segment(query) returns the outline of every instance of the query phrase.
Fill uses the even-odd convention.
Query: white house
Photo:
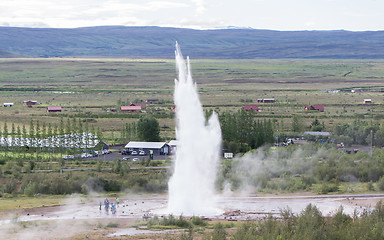
[[[14,103],[3,103],[3,106],[6,107],[13,107]]]
[[[176,140],[171,140],[171,142],[170,140],[168,144],[170,147],[170,152],[171,154],[175,154],[177,149],[178,141]]]
[[[136,142],[130,141],[124,148],[131,152],[134,151],[141,152],[139,151],[144,151],[145,154],[147,154],[151,151],[156,155],[168,155],[170,152],[170,146],[165,142]]]

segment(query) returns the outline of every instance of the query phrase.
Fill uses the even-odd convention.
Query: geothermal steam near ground
[[[168,211],[170,213],[179,215],[181,214],[190,216],[195,215],[214,215],[221,212],[216,208],[215,187],[216,168],[219,158],[221,142],[221,132],[217,114],[213,113],[207,124],[199,98],[196,85],[193,81],[190,69],[188,57],[186,65],[177,42],[176,44],[176,64],[179,76],[179,80],[175,80],[175,85],[174,100],[176,108],[176,137],[178,143],[175,161],[175,166],[174,173],[169,182]]]

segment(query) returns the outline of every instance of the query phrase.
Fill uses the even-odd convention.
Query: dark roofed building
[[[257,99],[257,102],[260,103],[274,103],[275,101],[275,99]]]
[[[148,99],[147,98],[146,103],[150,103],[151,104],[155,102],[159,102],[159,99]]]

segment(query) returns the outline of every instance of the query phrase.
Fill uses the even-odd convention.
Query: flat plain
[[[0,59],[0,103],[13,102],[14,106],[10,108],[0,107],[0,125],[5,122],[28,126],[31,118],[45,123],[58,124],[61,117],[94,118],[98,120],[93,124],[105,131],[107,137],[118,133],[123,124],[134,121],[144,113],[138,115],[122,114],[118,111],[120,105],[137,102],[144,102],[148,99],[159,99],[159,103],[147,104],[147,113],[157,116],[162,127],[161,136],[166,137],[173,137],[174,122],[172,113],[174,80],[177,76],[174,60],[158,59],[124,59],[34,58]],[[192,74],[199,90],[201,101],[205,109],[212,109],[219,112],[240,110],[244,104],[257,104],[261,110],[255,117],[283,120],[285,130],[289,131],[292,114],[300,114],[307,120],[307,126],[315,117],[324,121],[327,130],[332,130],[334,124],[359,118],[380,121],[384,115],[383,103],[384,75],[384,60],[315,60],[285,59],[267,60],[263,59],[251,60],[211,60],[191,59]],[[325,112],[304,112],[304,105],[320,105],[325,105]],[[63,113],[47,114],[46,106],[63,106]],[[273,98],[277,101],[272,104],[256,103],[259,98]],[[27,100],[38,101],[38,105],[29,108],[21,104]],[[363,99],[372,99],[373,104],[364,104]],[[118,109],[112,113],[110,109]]]

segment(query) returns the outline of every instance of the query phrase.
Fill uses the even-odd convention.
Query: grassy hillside
[[[0,27],[0,46],[7,51],[33,57],[54,57],[77,56],[167,58],[173,58],[175,40],[181,43],[184,55],[192,55],[194,59],[201,58],[245,59],[264,58],[291,58],[376,59],[384,58],[384,31],[370,32],[326,31],[280,31],[245,29],[204,30],[151,27],[138,27],[107,26],[103,27],[94,27],[70,29],[15,28],[5,27]]]

